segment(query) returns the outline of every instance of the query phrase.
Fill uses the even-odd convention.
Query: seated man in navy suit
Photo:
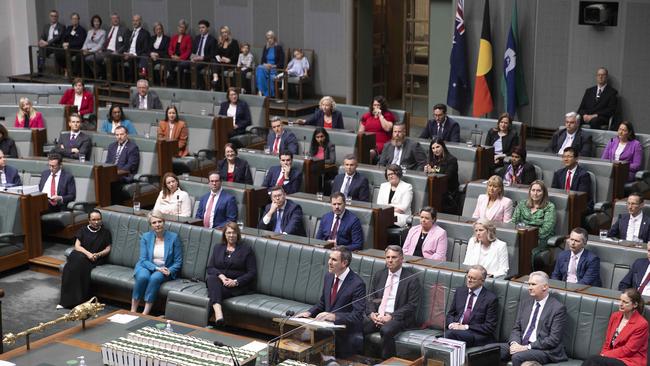
[[[303,214],[301,206],[286,198],[286,194],[281,186],[276,186],[270,190],[272,203],[266,205],[263,216],[260,220],[258,226],[259,229],[273,231],[280,234],[285,234],[305,236],[305,232],[303,224]]]
[[[433,119],[427,121],[427,124],[419,137],[432,140],[437,137],[450,142],[460,142],[460,127],[457,122],[447,116],[447,106],[444,104],[436,104],[433,108]]]
[[[300,191],[300,187],[302,182],[302,173],[299,169],[292,167],[293,155],[290,151],[284,151],[279,155],[280,165],[278,166],[272,166],[267,172],[262,185],[270,190],[272,188],[276,186],[281,186],[288,195]]]
[[[22,185],[21,179],[19,175],[18,170],[6,164],[4,152],[0,149],[0,186],[18,186]]]
[[[363,249],[363,232],[361,223],[358,217],[348,210],[345,209],[345,196],[339,192],[335,192],[330,197],[332,211],[322,216],[319,227],[316,234],[316,239],[325,240],[335,247],[344,246],[351,251]]]
[[[70,128],[70,133],[61,133],[59,139],[59,144],[54,151],[66,158],[75,159],[79,159],[81,154],[89,161],[92,147],[92,142],[90,136],[81,131],[81,115],[74,113],[69,116],[69,120],[68,124]]]
[[[578,151],[572,147],[566,147],[562,155],[562,160],[565,167],[554,172],[552,183],[552,188],[583,192],[587,193],[588,199],[588,209],[589,211],[593,210],[594,202],[591,180],[587,170],[578,164]]]
[[[406,268],[402,266],[404,258],[402,247],[395,245],[388,245],[385,250],[386,267],[374,275],[371,282],[372,286],[368,298],[366,308],[366,316],[364,320],[364,334],[373,333],[379,331],[382,339],[382,358],[387,359],[395,355],[395,336],[400,332],[416,325],[416,312],[420,299],[422,287],[415,271],[411,268]]]
[[[57,212],[66,207],[68,203],[74,201],[76,197],[76,186],[74,176],[62,169],[62,158],[59,154],[53,153],[48,156],[48,170],[42,171],[39,186],[40,191],[47,194],[48,200],[48,212]]]
[[[332,193],[336,192],[340,192],[347,197],[351,197],[353,200],[364,201],[368,201],[370,200],[368,179],[360,173],[357,172],[357,168],[358,164],[356,156],[351,153],[344,158],[343,164],[345,172],[337,175],[334,179],[332,186]]]
[[[466,286],[456,288],[452,302],[446,316],[446,329],[444,334],[445,338],[464,341],[467,347],[482,346],[494,342],[498,319],[498,300],[496,295],[483,286],[488,274],[486,269],[480,265],[471,265],[466,277]]]
[[[330,252],[328,263],[328,273],[325,273],[323,291],[319,302],[307,311],[295,315],[299,317],[313,317],[320,321],[328,321],[338,325],[345,325],[346,329],[336,330],[336,356],[342,358],[348,357],[363,350],[363,319],[365,304],[362,300],[366,294],[366,286],[362,279],[355,273],[349,269],[352,257],[351,252],[343,247],[337,247]]]
[[[600,287],[601,286],[600,267],[600,260],[598,256],[585,248],[588,238],[588,232],[580,226],[572,230],[567,241],[569,249],[560,252],[557,258],[554,269],[550,278],[557,280]]]
[[[612,226],[608,232],[608,236],[611,237],[629,241],[639,241],[648,242],[650,239],[650,218],[644,215],[642,211],[644,204],[644,200],[640,193],[633,192],[627,197],[627,204],[628,214],[620,214],[617,220]]]
[[[207,228],[221,228],[228,222],[237,222],[238,212],[237,203],[235,197],[228,193],[222,190],[222,183],[220,175],[217,171],[211,171],[208,176],[210,192],[201,197],[195,217],[203,220],[203,226]]]
[[[630,270],[620,282],[617,288],[621,291],[630,288],[635,288],[644,296],[650,296],[650,273],[648,273],[648,268],[650,264],[650,243],[646,245],[647,251],[647,258],[640,258],[635,260]]]
[[[270,150],[272,154],[278,154],[285,151],[288,151],[295,155],[298,154],[298,142],[296,136],[290,131],[285,131],[282,122],[278,117],[271,120],[271,127],[272,129],[267,136],[267,146]]]
[[[122,182],[133,182],[133,177],[138,171],[140,160],[140,154],[138,146],[128,138],[128,130],[123,126],[119,126],[115,128],[116,142],[111,143],[108,148],[107,157],[105,163],[117,165],[117,170],[119,175],[122,175]]]

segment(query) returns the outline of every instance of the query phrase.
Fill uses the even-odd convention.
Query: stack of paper
[[[465,357],[466,347],[465,342],[461,341],[444,338],[437,338],[432,340],[430,344],[425,345],[427,359],[443,360],[446,366],[462,366],[465,361]]]

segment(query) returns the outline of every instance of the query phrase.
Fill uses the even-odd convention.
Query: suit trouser
[[[623,361],[613,358],[596,355],[597,356],[592,356],[583,362],[582,366],[624,366],[626,365]]]
[[[500,350],[501,356],[501,360],[505,362],[512,361],[513,366],[520,366],[523,362],[528,361],[535,361],[544,364],[552,362],[551,358],[549,356],[547,351],[545,351],[534,349],[529,350],[516,353],[511,356],[509,349],[510,349],[510,345],[506,343],[499,343]]]
[[[477,333],[471,330],[445,330],[444,337],[450,339],[463,341],[466,343],[466,347],[473,347],[482,346],[495,341],[491,338]]]
[[[379,331],[382,342],[382,358],[387,359],[394,356],[396,353],[395,340],[395,336],[402,331],[407,328],[406,322],[396,320],[392,320],[378,328],[370,318],[366,317],[364,320],[364,334],[370,334]]]
[[[145,302],[149,303],[153,303],[156,299],[161,284],[170,278],[157,271],[151,272],[145,268],[141,267],[136,270],[134,277],[135,277],[135,285],[133,291],[132,298],[139,300],[144,297]]]

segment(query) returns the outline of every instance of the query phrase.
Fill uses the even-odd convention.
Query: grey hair
[[[337,109],[336,108],[336,103],[332,97],[330,96],[325,96],[321,98],[319,102],[319,106],[321,106],[324,102],[328,101],[331,103],[332,109],[333,110]]]
[[[184,19],[180,19],[178,22],[178,25],[182,25],[183,26],[187,29],[189,26],[188,22]]]
[[[483,280],[484,280],[487,278],[488,274],[487,270],[481,265],[479,264],[474,264],[476,265],[471,265],[468,270],[469,273],[469,270],[476,270],[480,272],[482,276]]]
[[[580,115],[576,112],[572,111],[565,114],[565,119],[576,119],[577,122],[580,122]]]
[[[392,251],[397,252],[402,258],[404,254],[402,247],[398,245],[389,245],[385,248],[385,252]]]
[[[588,240],[588,231],[581,227],[576,227],[570,232],[578,234],[582,237],[583,244],[586,245]]]
[[[541,283],[544,284],[548,284],[549,278],[548,274],[543,271],[534,271],[536,272],[532,272],[529,276],[529,279],[531,279],[535,276],[539,278]]]
[[[351,251],[344,246],[338,246],[331,250],[340,253],[340,257],[341,261],[345,261],[347,263],[345,267],[349,267],[351,263],[352,258],[352,254]]]
[[[136,85],[140,84],[144,84],[144,86],[149,87],[149,84],[147,79],[139,79],[136,84]]]

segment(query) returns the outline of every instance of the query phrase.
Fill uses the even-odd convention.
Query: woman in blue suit
[[[181,268],[183,259],[181,242],[177,234],[164,229],[164,220],[161,211],[155,210],[149,213],[148,218],[152,230],[142,234],[140,242],[140,257],[134,270],[135,284],[132,296],[131,312],[137,312],[140,300],[144,295],[145,305],[143,314],[147,315],[151,310],[161,284],[166,281],[175,279]]]

